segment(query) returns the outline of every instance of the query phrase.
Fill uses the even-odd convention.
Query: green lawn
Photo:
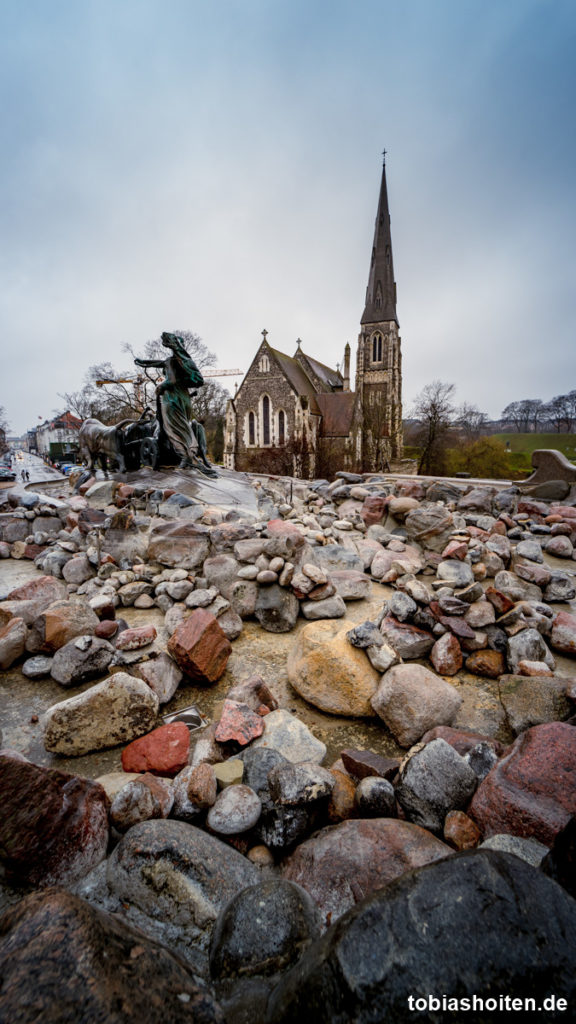
[[[560,451],[572,461],[576,461],[576,434],[558,433],[525,433],[509,432],[492,435],[505,443],[510,441],[510,450],[514,453],[525,453],[529,455],[536,449],[555,449]]]

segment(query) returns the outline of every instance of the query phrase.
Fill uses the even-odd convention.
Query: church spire
[[[387,321],[398,321],[396,311],[396,285],[394,279],[389,209],[388,204],[385,163],[384,159],[371,260],[364,312],[361,319],[361,324],[381,323]]]

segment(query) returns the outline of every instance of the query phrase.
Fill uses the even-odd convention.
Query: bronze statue
[[[134,359],[137,365],[146,368],[159,368],[164,370],[165,378],[156,388],[157,410],[161,429],[177,454],[180,458],[180,468],[194,468],[207,475],[214,476],[218,475],[210,468],[206,468],[198,457],[198,441],[191,426],[192,409],[189,389],[204,385],[204,380],[197,366],[185,348],[181,338],[169,332],[163,332],[161,336],[162,345],[171,350],[171,355],[164,360]]]

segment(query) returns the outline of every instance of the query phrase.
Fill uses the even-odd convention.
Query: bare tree
[[[512,402],[502,411],[501,418],[504,424],[512,424],[515,430],[522,433],[535,432],[537,431],[542,421],[545,407],[543,403],[540,399],[524,399],[524,400]]]
[[[415,400],[412,415],[418,422],[416,433],[417,440],[422,450],[419,461],[418,474],[443,473],[445,470],[447,445],[454,414],[453,398],[455,391],[455,385],[437,380],[425,386]]]
[[[454,423],[463,437],[467,441],[473,441],[486,434],[489,421],[487,414],[479,410],[477,406],[464,402],[455,412],[455,416]]]
[[[6,451],[8,447],[6,439],[9,428],[9,423],[7,419],[5,410],[3,406],[0,406],[0,454],[2,454]]]

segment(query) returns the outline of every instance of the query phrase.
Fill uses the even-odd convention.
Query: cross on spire
[[[383,162],[385,165],[385,159],[387,152],[388,151],[384,148],[382,152],[383,158]]]
[[[261,333],[265,342],[267,339],[268,331],[265,329],[263,329],[263,331]]]

